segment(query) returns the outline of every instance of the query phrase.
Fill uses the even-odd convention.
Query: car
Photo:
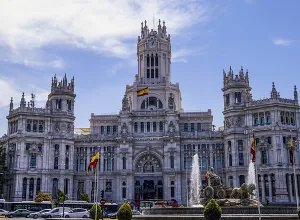
[[[19,209],[14,211],[13,211],[6,214],[5,215],[5,216],[10,218],[19,217],[24,217],[28,218],[31,212],[32,211],[30,211],[26,209]]]
[[[3,209],[0,209],[0,216],[4,216],[10,212]]]
[[[64,217],[67,218],[89,218],[90,216],[90,214],[88,210],[87,209],[79,208],[74,208],[67,212],[64,212]],[[63,217],[63,213],[61,213],[60,216]]]
[[[43,213],[51,211],[51,209],[44,209],[38,212],[34,212],[29,214],[29,217],[32,218],[36,219],[42,216]]]
[[[68,207],[57,207],[59,208],[55,208],[48,212],[46,212],[42,213],[41,217],[44,218],[60,218],[62,213],[63,213],[63,209],[64,211],[68,211],[71,209]]]

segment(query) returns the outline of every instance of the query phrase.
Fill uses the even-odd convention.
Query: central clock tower
[[[159,21],[158,27],[157,31],[153,30],[152,28],[150,32],[147,25],[147,21],[141,23],[141,36],[138,37],[137,53],[138,65],[138,81],[143,84],[159,84],[163,83],[170,82],[171,48],[170,35],[167,35],[167,29],[164,21],[162,26],[160,19]]]

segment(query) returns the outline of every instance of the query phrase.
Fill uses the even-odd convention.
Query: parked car
[[[79,208],[75,208],[68,211],[69,212],[64,212],[64,217],[67,218],[89,218],[90,216],[90,214],[88,210],[87,209]],[[63,217],[63,213],[62,212],[60,216]]]
[[[10,218],[17,217],[24,217],[28,218],[31,212],[32,211],[30,211],[26,209],[19,209],[14,211],[13,211],[6,214],[5,215],[5,216]]]
[[[0,216],[4,216],[10,212],[3,209],[0,209]]]
[[[63,207],[57,207],[59,208],[55,208],[48,212],[46,212],[42,213],[41,217],[44,218],[60,218],[63,211]],[[71,209],[68,207],[64,207],[64,211],[68,211]]]
[[[34,212],[29,214],[29,217],[32,218],[36,219],[42,216],[43,213],[51,211],[51,209],[44,209],[38,212]]]

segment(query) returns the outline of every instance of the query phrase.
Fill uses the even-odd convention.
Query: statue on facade
[[[125,94],[122,100],[122,111],[129,111],[129,104],[128,99],[126,94]]]
[[[174,97],[173,93],[170,93],[168,100],[168,107],[170,110],[174,110],[174,103],[175,105],[174,101]]]

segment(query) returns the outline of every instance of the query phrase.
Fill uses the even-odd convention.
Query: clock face
[[[155,39],[150,39],[148,42],[149,49],[150,48],[154,48],[156,46],[156,42]]]

